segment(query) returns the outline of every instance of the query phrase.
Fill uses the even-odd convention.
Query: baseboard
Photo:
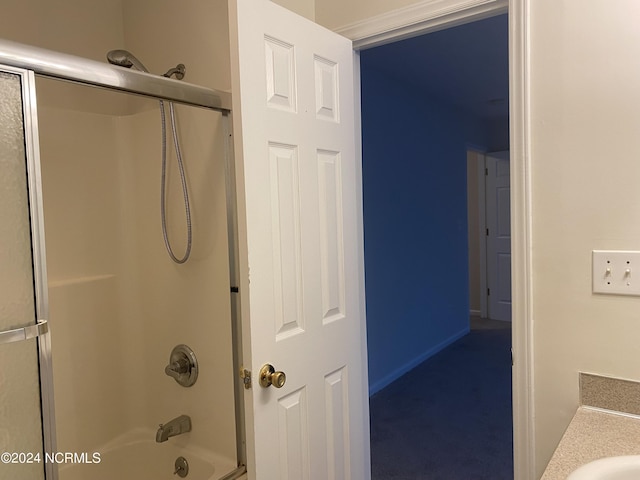
[[[469,333],[470,330],[468,326],[467,327],[429,349],[414,359],[400,367],[373,384],[369,384],[369,396],[371,396],[384,388],[426,360],[439,352],[451,344]]]
[[[479,310],[472,310],[474,309],[470,310],[470,316],[481,316],[481,311]]]

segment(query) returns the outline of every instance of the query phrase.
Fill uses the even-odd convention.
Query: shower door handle
[[[0,332],[0,345],[3,344],[17,342],[27,340],[38,337],[47,333],[48,331],[48,325],[47,320],[40,320],[35,324],[24,327]]]

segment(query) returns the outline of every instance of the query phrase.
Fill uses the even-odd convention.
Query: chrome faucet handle
[[[179,384],[186,387],[192,386],[196,381],[198,374],[198,364],[194,353],[187,345],[177,345],[172,351],[170,356],[169,363],[165,368],[165,374],[173,378]]]
[[[180,376],[190,371],[190,366],[188,358],[182,357],[166,366],[165,369],[165,373],[169,376],[173,377],[174,379],[178,380]]]

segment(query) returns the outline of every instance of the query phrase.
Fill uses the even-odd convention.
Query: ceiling
[[[494,120],[508,118],[508,25],[507,14],[475,22],[362,51],[361,58],[363,65],[381,70],[401,81],[415,85],[430,95],[455,106],[481,119]]]

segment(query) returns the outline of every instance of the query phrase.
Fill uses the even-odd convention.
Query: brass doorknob
[[[286,380],[286,376],[284,372],[280,371],[275,371],[275,368],[269,364],[264,364],[260,370],[259,375],[259,382],[262,387],[266,388],[272,385],[276,388],[280,388],[285,385]]]

